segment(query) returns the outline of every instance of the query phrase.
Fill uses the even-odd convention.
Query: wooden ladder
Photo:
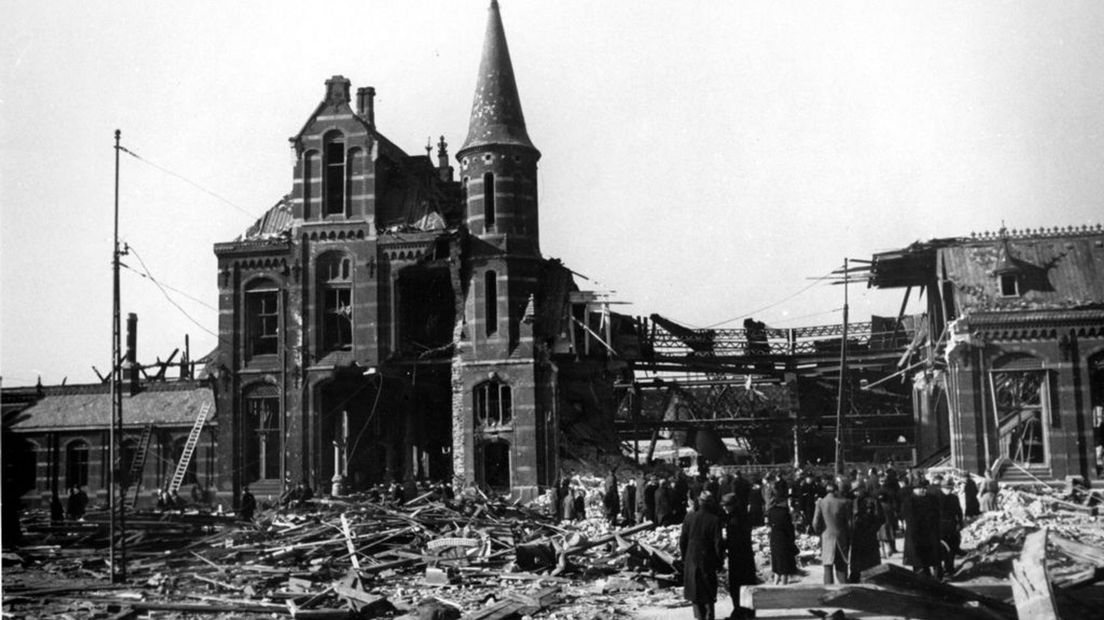
[[[130,464],[126,482],[134,490],[134,496],[131,504],[132,508],[136,506],[138,502],[144,469],[148,454],[148,449],[151,441],[153,425],[148,423],[143,430],[136,451]]]
[[[171,494],[179,490],[185,477],[204,425],[212,408],[212,402],[206,402],[203,406],[191,430],[178,462],[175,472],[168,488],[168,493]]]

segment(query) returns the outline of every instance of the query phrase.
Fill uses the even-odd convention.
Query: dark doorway
[[[504,441],[493,441],[484,444],[483,451],[483,476],[485,484],[495,491],[508,491],[510,487],[510,444]]]

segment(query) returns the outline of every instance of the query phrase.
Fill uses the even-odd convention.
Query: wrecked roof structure
[[[874,254],[869,281],[870,287],[906,289],[906,298],[914,288],[927,297],[924,336],[913,343],[907,358],[914,388],[914,403],[927,447],[947,448],[952,465],[973,471],[996,465],[1010,470],[1008,475],[1048,479],[1075,476],[1093,480],[1100,477],[1101,430],[1104,419],[1104,228],[1099,225],[987,233],[915,243],[904,249]]]

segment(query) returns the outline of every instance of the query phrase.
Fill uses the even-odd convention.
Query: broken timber
[[[1017,612],[1020,618],[1030,618],[1040,620],[1058,620],[1059,616],[1055,604],[1054,595],[1045,564],[1046,559],[1045,555],[1047,535],[1047,527],[1030,534],[1025,539],[1019,560],[1013,560],[1013,568],[1010,576]]]

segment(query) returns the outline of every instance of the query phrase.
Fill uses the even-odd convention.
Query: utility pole
[[[840,359],[840,375],[838,392],[836,420],[835,455],[835,470],[837,475],[843,475],[844,471],[842,437],[843,415],[847,361],[847,347],[849,312],[848,297],[849,271],[849,262],[846,256],[844,260],[843,277],[844,299],[842,333]]]
[[[110,515],[109,548],[109,562],[112,584],[126,580],[124,500],[121,496],[122,485],[119,476],[117,442],[122,436],[122,388],[121,381],[122,371],[120,315],[120,257],[122,253],[119,241],[119,168],[121,131],[117,129],[115,135],[114,221],[113,276],[112,357],[113,370],[111,383],[112,417],[109,428],[108,506]],[[116,536],[119,540],[118,564],[116,554]],[[120,497],[116,499],[117,491]]]

